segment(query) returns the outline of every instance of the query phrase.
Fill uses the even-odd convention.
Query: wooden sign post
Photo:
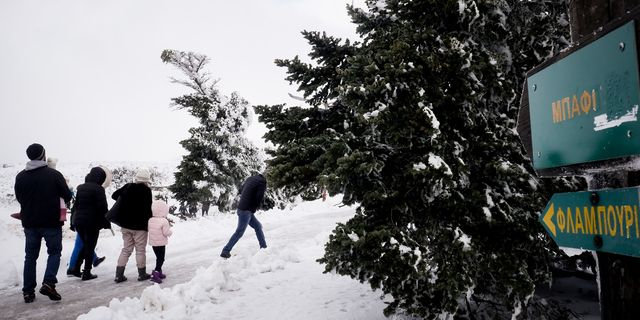
[[[524,87],[517,130],[539,176],[589,175],[589,192],[583,192],[554,195],[542,213],[540,220],[553,239],[561,246],[575,247],[595,251],[598,263],[601,315],[604,320],[640,319],[640,258],[640,225],[637,215],[639,188],[630,188],[630,174],[640,156],[640,83],[637,48],[640,20],[640,0],[568,0],[572,48],[545,62],[530,72]]]

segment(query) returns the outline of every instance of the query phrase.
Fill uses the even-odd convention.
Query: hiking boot
[[[127,281],[127,279],[124,275],[125,266],[117,266],[116,269],[116,276],[114,280],[116,283],[120,283],[126,281]]]
[[[92,264],[94,268],[95,267],[96,267],[102,263],[106,258],[106,257],[102,256],[104,257],[100,257],[94,260]]]
[[[154,270],[151,275],[150,281],[157,283],[162,283],[161,274],[159,271],[156,271]]]
[[[67,272],[66,272],[68,277],[79,277],[79,279],[82,275],[81,271],[80,270],[68,269],[67,268]]]
[[[97,275],[91,274],[90,270],[85,270],[82,274],[82,278],[81,276],[82,281],[92,280],[93,279],[97,278]]]
[[[151,277],[151,275],[146,273],[146,267],[141,267],[143,268],[138,268],[138,281],[142,281],[149,280]]]
[[[225,259],[230,258],[231,254],[230,256],[230,252],[223,251],[220,255],[220,257],[225,258]]]
[[[166,275],[161,271],[159,271],[159,275],[161,279],[165,279],[166,277]]]
[[[39,292],[44,295],[49,297],[52,300],[57,301],[61,300],[61,296],[55,289],[55,285],[51,284],[43,283],[43,284]]]
[[[34,302],[35,298],[35,293],[33,292],[29,292],[31,293],[23,293],[23,296],[25,303],[30,303]]]

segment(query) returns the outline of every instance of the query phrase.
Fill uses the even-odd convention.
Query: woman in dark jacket
[[[110,229],[110,223],[106,220],[105,215],[108,210],[108,206],[104,189],[102,185],[106,178],[106,173],[101,167],[94,167],[85,178],[85,183],[78,186],[77,191],[72,222],[84,245],[83,246],[80,262],[84,261],[84,270],[81,277],[83,281],[94,279],[98,276],[91,274],[94,250],[97,244],[100,229]]]
[[[151,206],[152,202],[152,192],[149,186],[151,179],[150,171],[146,169],[140,169],[136,174],[135,183],[128,183],[118,190],[112,195],[112,199],[119,201],[119,207],[115,215],[115,221],[121,226],[121,230],[123,241],[123,247],[117,262],[115,282],[118,283],[128,280],[124,275],[124,271],[129,258],[133,252],[134,247],[136,252],[136,263],[138,271],[138,281],[148,280],[150,276],[146,271],[146,254],[148,221],[152,216]]]

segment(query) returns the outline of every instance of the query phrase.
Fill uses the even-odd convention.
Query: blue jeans
[[[83,247],[83,243],[81,238],[78,233],[77,235],[76,233],[76,239],[75,241],[73,250],[69,260],[68,269],[74,269],[76,265],[77,261],[79,257],[82,252]],[[95,263],[98,258],[94,250],[93,255],[93,263]]]
[[[41,242],[44,237],[47,248],[48,258],[43,283],[54,285],[58,282],[56,277],[60,263],[62,248],[62,230],[60,226],[56,228],[24,228],[25,238],[25,259],[23,273],[24,284],[22,289],[24,293],[34,293],[36,285],[36,265],[41,246]]]
[[[230,252],[235,245],[238,241],[243,235],[247,227],[247,226],[251,226],[255,231],[260,247],[261,248],[265,248],[267,247],[261,224],[251,211],[237,210],[238,219],[238,223],[237,228],[227,244],[223,247],[223,252]]]

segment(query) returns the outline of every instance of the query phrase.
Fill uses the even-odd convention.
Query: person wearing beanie
[[[26,168],[16,176],[14,189],[16,198],[20,205],[21,221],[25,235],[25,258],[23,274],[23,286],[22,290],[25,303],[30,303],[35,300],[36,274],[36,265],[40,250],[41,242],[44,237],[48,256],[45,272],[40,293],[56,301],[61,300],[61,295],[55,290],[62,249],[62,226],[64,222],[60,218],[60,197],[66,202],[71,201],[72,195],[62,174],[54,169],[47,166],[45,150],[42,145],[35,143],[28,146],[26,152],[29,160],[26,164]]]
[[[166,278],[165,274],[162,271],[162,267],[165,260],[166,245],[168,244],[168,237],[172,235],[171,225],[167,217],[169,211],[169,207],[166,202],[159,200],[155,200],[152,204],[152,211],[153,217],[149,219],[148,226],[149,244],[151,245],[156,257],[156,264],[151,276],[151,281],[158,283],[162,283],[162,279]]]
[[[136,254],[136,262],[138,273],[138,281],[148,280],[151,276],[146,271],[146,249],[148,238],[148,222],[152,215],[151,207],[152,203],[151,181],[151,175],[148,169],[145,168],[137,170],[134,183],[128,183],[113,193],[112,199],[119,203],[115,215],[115,221],[117,221],[121,228],[123,243],[123,247],[117,262],[115,282],[118,283],[128,280],[124,275],[125,268],[129,258],[135,248]]]
[[[85,183],[78,186],[77,191],[72,222],[83,243],[81,257],[76,264],[77,270],[84,261],[84,269],[81,275],[83,281],[91,280],[98,277],[95,275],[91,274],[95,249],[101,229],[111,229],[110,222],[104,217],[108,210],[108,206],[104,189],[102,185],[106,179],[106,173],[101,167],[93,167],[85,178]]]
[[[27,155],[30,160],[44,161],[46,159],[45,150],[43,146],[37,143],[34,143],[29,146],[26,151]]]

